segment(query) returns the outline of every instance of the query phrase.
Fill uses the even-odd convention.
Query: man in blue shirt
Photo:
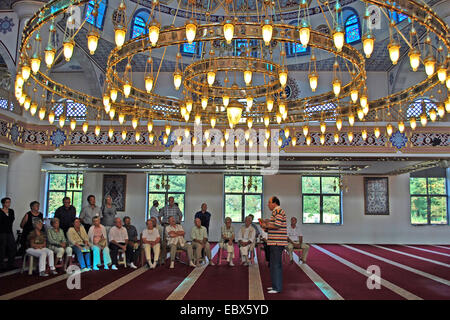
[[[205,227],[207,229],[208,235],[209,233],[209,226],[211,215],[212,214],[207,211],[207,204],[205,203],[204,202],[201,206],[201,211],[199,211],[195,214],[195,218],[193,219],[199,218],[201,221],[201,225]]]

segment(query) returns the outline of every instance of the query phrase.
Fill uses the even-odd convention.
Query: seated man
[[[192,267],[196,267],[192,260],[193,252],[191,244],[187,244],[184,238],[185,233],[182,226],[180,224],[176,224],[175,216],[170,216],[168,220],[170,224],[166,228],[166,233],[167,243],[170,248],[170,261],[171,259],[170,268],[174,268],[174,263],[177,249],[181,249],[186,251],[188,256],[189,264]]]
[[[162,225],[158,223],[158,219],[155,217],[151,217],[151,219],[150,219],[153,223],[153,227],[157,229],[159,233],[160,237],[160,240],[161,248],[159,257],[161,266],[163,263],[164,265],[167,255],[167,240],[164,235],[164,229]]]
[[[120,218],[115,218],[114,222],[115,226],[110,229],[109,236],[109,244],[110,252],[112,263],[111,269],[117,270],[118,258],[118,254],[119,248],[126,252],[127,261],[129,259],[128,257],[133,255],[133,253],[129,251],[131,247],[128,246],[128,234],[126,228],[122,227],[122,222]],[[137,267],[131,264],[129,265],[133,268]]]
[[[135,269],[139,252],[140,252],[139,247],[138,235],[137,230],[135,226],[131,225],[131,218],[127,216],[126,215],[123,219],[124,224],[124,228],[126,228],[128,235],[128,239],[127,250],[132,253],[129,255],[127,252],[127,262],[131,267]]]
[[[245,265],[249,265],[248,254],[254,250],[255,246],[255,235],[256,231],[251,225],[251,217],[247,216],[245,220],[245,224],[241,228],[238,233],[237,239],[239,243],[241,258],[241,263]]]
[[[148,265],[151,269],[154,269],[159,258],[160,250],[160,243],[161,241],[160,234],[153,221],[150,218],[146,223],[147,227],[142,233],[142,245]],[[151,250],[153,250],[154,258],[152,264],[151,259]]]
[[[306,261],[309,249],[309,245],[304,243],[303,242],[303,237],[301,232],[299,226],[297,226],[297,218],[292,216],[291,220],[291,224],[288,226],[287,231],[288,236],[287,241],[288,239],[288,244],[287,249],[290,257],[290,261],[293,262],[293,253],[294,249],[302,249],[302,255],[301,259],[298,263],[306,263]]]
[[[230,266],[234,266],[233,262],[234,256],[234,245],[233,243],[235,238],[235,234],[234,229],[232,226],[232,220],[230,217],[226,217],[225,220],[225,224],[226,225],[222,226],[221,233],[221,239],[219,245],[221,249],[225,249],[227,252],[227,263],[228,261]]]
[[[201,258],[202,250],[203,249],[205,250],[205,254],[209,261],[209,265],[214,265],[214,264],[211,258],[211,252],[210,245],[208,241],[207,228],[201,225],[201,218],[195,218],[195,226],[191,229],[192,247],[195,252],[195,262],[198,267]]]

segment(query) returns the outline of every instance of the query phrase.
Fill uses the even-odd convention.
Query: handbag
[[[102,238],[98,243],[98,247],[99,245],[102,249],[106,247],[107,245],[106,239],[104,238]]]

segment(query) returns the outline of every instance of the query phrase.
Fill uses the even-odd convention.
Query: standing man
[[[92,219],[96,216],[102,218],[101,208],[95,205],[95,196],[90,194],[87,198],[89,205],[84,207],[81,212],[80,215],[80,219],[82,223],[84,226],[85,230],[89,230],[92,224]]]
[[[268,206],[272,213],[270,219],[262,220],[262,228],[266,229],[268,234],[267,244],[270,249],[270,268],[272,287],[268,287],[268,293],[280,293],[282,290],[282,253],[287,244],[287,231],[286,216],[284,211],[280,206],[280,201],[275,195],[269,199]]]
[[[76,217],[76,208],[72,205],[71,204],[71,199],[68,197],[64,197],[63,200],[63,205],[61,206],[55,211],[54,218],[58,218],[60,222],[60,228],[64,231],[64,235],[66,235],[69,228],[73,226],[73,223]]]
[[[212,214],[207,211],[207,204],[205,203],[204,202],[201,206],[201,211],[198,211],[195,215],[195,219],[199,218],[201,221],[201,226],[203,226],[205,227],[208,234],[209,236],[209,227],[211,215]]]
[[[195,218],[195,226],[192,228],[191,233],[192,243],[192,247],[195,253],[195,263],[198,267],[200,262],[202,251],[203,248],[205,250],[205,254],[209,261],[209,265],[214,265],[214,264],[211,258],[211,252],[210,245],[208,239],[207,230],[205,226],[202,226],[200,218]]]
[[[306,261],[309,249],[309,245],[304,243],[303,242],[303,236],[301,232],[300,228],[297,224],[297,218],[292,216],[291,220],[291,224],[288,226],[287,231],[288,236],[287,241],[288,239],[288,244],[287,249],[290,257],[290,261],[293,262],[293,253],[294,249],[302,249],[302,257],[298,264],[306,263]]]
[[[169,217],[173,216],[175,218],[175,222],[176,224],[180,224],[182,219],[182,215],[181,211],[177,205],[175,205],[174,201],[174,197],[170,196],[168,200],[169,200],[169,204],[162,208],[159,213],[160,221],[163,225],[168,225],[169,223]]]
[[[154,218],[158,219],[160,213],[158,209],[159,203],[157,200],[154,200],[153,203],[153,205],[150,210],[150,218],[156,217]]]

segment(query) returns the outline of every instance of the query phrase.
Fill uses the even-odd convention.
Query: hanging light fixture
[[[66,39],[63,43],[63,52],[65,59],[67,62],[70,61],[71,58],[73,54],[74,46],[75,45],[74,41],[70,39]]]
[[[149,33],[149,39],[153,47],[156,46],[157,43],[159,39],[160,29],[160,25],[157,20],[153,20],[150,25],[148,35]]]
[[[415,130],[416,126],[417,128],[417,123],[415,118],[413,117],[411,117],[410,120],[410,126],[412,130]]]
[[[282,67],[279,72],[279,79],[280,83],[283,88],[286,86],[287,82],[288,73],[286,68],[284,67]]]
[[[314,92],[315,92],[318,85],[318,76],[317,72],[312,72],[308,75],[310,87],[313,93]]]
[[[216,118],[215,117],[211,117],[210,119],[210,123],[212,128],[215,128],[216,122]]]
[[[322,121],[320,124],[320,130],[322,134],[325,133],[326,129],[326,125],[325,122]]]
[[[368,32],[368,33],[364,35],[362,40],[363,44],[363,50],[365,54],[367,59],[369,59],[372,53],[374,48],[375,38],[372,34],[373,33]]]
[[[444,64],[443,64],[439,66],[437,71],[438,75],[438,79],[443,85],[447,78],[447,70]]]
[[[182,80],[182,75],[180,71],[178,70],[176,70],[173,74],[173,81],[175,89],[178,90],[180,88]]]
[[[200,125],[201,121],[201,116],[200,114],[196,114],[195,117],[195,123],[198,127]]]
[[[196,22],[193,20],[188,20],[186,23],[185,27],[186,31],[186,37],[189,44],[193,44],[192,43],[195,39],[196,36],[197,26]]]
[[[374,134],[376,138],[379,138],[381,133],[380,129],[377,127],[374,129]]]
[[[235,100],[233,100],[228,104],[227,111],[227,115],[229,123],[233,125],[237,125],[238,124],[242,114],[243,109],[241,104]]]
[[[311,143],[311,137],[310,136],[306,136],[306,144],[309,146]]]
[[[336,78],[335,78],[332,83],[333,89],[333,91],[336,97],[338,97],[340,93],[341,89],[341,83],[340,79]]]
[[[265,137],[267,141],[270,137],[270,129],[267,128],[265,131]]]
[[[126,130],[122,130],[121,137],[123,141],[126,141],[127,135],[127,131]]]
[[[344,33],[342,27],[338,25],[335,29],[333,33],[333,41],[336,48],[338,52],[342,51],[342,48],[344,44]]]
[[[403,133],[405,129],[405,125],[403,121],[399,121],[398,124],[398,129],[400,133]]]
[[[114,130],[110,127],[108,131],[108,136],[110,140],[113,138],[114,134]]]
[[[262,30],[262,34],[264,42],[266,46],[269,46],[272,38],[273,28],[272,23],[270,19],[265,19],[263,22]]]
[[[182,141],[182,137],[180,136],[178,136],[176,142],[177,140],[177,145],[181,145]]]
[[[87,121],[85,121],[82,126],[82,130],[84,134],[85,133],[86,134],[88,130],[88,126],[89,126]]]
[[[28,80],[30,76],[31,70],[30,66],[26,62],[22,65],[21,72],[22,76],[24,80],[24,81]]]
[[[320,142],[323,146],[325,142],[325,135],[322,133],[320,136]]]
[[[302,128],[303,134],[305,137],[308,136],[309,128],[307,125],[304,125]]]
[[[411,49],[409,53],[410,63],[411,67],[414,72],[417,71],[418,68],[420,64],[420,51],[414,48],[412,49]]]
[[[126,32],[126,28],[122,26],[118,26],[114,29],[115,31],[115,43],[117,47],[118,48],[120,49],[124,43],[125,41]]]
[[[97,137],[101,134],[100,133],[101,129],[99,125],[96,125],[94,132]]]
[[[154,134],[153,132],[149,134],[149,141],[152,145],[153,144],[155,135]]]
[[[353,113],[350,113],[348,117],[348,119],[350,126],[353,126],[355,121],[355,117]]]
[[[32,102],[30,108],[30,113],[33,117],[36,114],[37,110],[37,104],[36,102]]]
[[[165,132],[167,136],[169,136],[171,132],[171,126],[170,125],[166,125],[165,128]]]
[[[191,113],[191,112],[193,108],[193,100],[190,98],[189,97],[186,101],[186,109],[187,113]]]
[[[293,136],[295,137],[292,137],[291,144],[292,142],[292,146],[296,146],[297,142],[297,137]]]
[[[350,144],[352,143],[354,136],[352,131],[350,131],[347,133],[347,137],[348,139]]]
[[[215,75],[216,75],[214,71],[213,70],[209,70],[211,71],[208,71],[207,76],[207,81],[209,86],[212,86],[214,83],[215,79]]]
[[[334,140],[335,144],[338,144],[339,140],[339,135],[340,134],[336,133],[334,135]]]
[[[208,103],[208,96],[202,96],[201,101],[201,105],[203,110],[206,110]]]
[[[41,121],[45,118],[46,110],[44,107],[41,107],[39,110],[38,114],[39,118]]]
[[[117,98],[118,93],[117,89],[113,88],[110,91],[110,97],[112,102],[115,102]]]
[[[423,127],[425,127],[427,124],[427,116],[425,112],[423,112],[420,116],[420,120]]]
[[[265,127],[268,127],[270,123],[270,119],[268,115],[266,114],[264,117],[264,123]]]
[[[225,108],[228,107],[230,99],[231,98],[227,95],[224,95],[222,98],[223,104]]]
[[[147,75],[145,78],[145,86],[147,93],[150,93],[153,87],[154,80],[152,76],[151,75]]]
[[[342,128],[343,124],[342,118],[340,117],[336,119],[336,127],[339,132]]]
[[[431,108],[431,110],[429,110],[429,116],[431,121],[434,122],[436,121],[437,117],[437,113],[435,109],[436,108]]]
[[[247,68],[244,72],[244,82],[245,82],[247,86],[251,84],[252,78],[252,72],[247,66]]]
[[[391,61],[393,65],[396,65],[400,57],[400,45],[394,38],[388,45],[387,47],[389,52],[389,56]]]
[[[70,128],[73,132],[75,130],[76,126],[76,121],[73,117],[70,121]]]
[[[132,125],[133,129],[136,129],[138,125],[138,119],[134,117],[132,119]]]
[[[94,54],[96,50],[98,45],[99,35],[97,31],[93,30],[91,30],[87,35],[88,48],[91,55],[93,55]]]
[[[231,44],[234,34],[234,25],[231,20],[226,20],[223,27],[223,31],[224,37],[227,43],[227,44]]]
[[[61,115],[59,118],[59,124],[60,128],[63,128],[66,119],[64,115]]]
[[[30,59],[31,65],[31,69],[33,73],[34,74],[35,74],[39,71],[41,60],[37,55],[35,55]]]
[[[425,71],[429,79],[434,73],[435,69],[436,60],[432,54],[431,54],[424,59],[424,61]]]
[[[48,115],[48,120],[50,124],[53,124],[55,119],[55,114],[52,110]]]
[[[129,81],[127,80],[123,86],[123,90],[125,98],[128,98],[131,92],[131,87],[132,87]]]
[[[311,28],[307,20],[306,19],[302,19],[301,25],[299,29],[299,38],[301,43],[304,48],[306,48],[309,42],[310,38],[310,34]]]
[[[273,98],[269,96],[266,99],[266,104],[268,112],[271,112],[273,110],[274,102]]]
[[[392,135],[393,131],[393,127],[389,122],[386,127],[386,132],[389,137]]]
[[[253,118],[249,117],[248,119],[247,117],[247,125],[249,129],[251,129],[253,125]]]
[[[289,128],[286,127],[284,130],[284,134],[286,138],[289,138],[290,134],[290,132]]]
[[[47,68],[51,68],[52,64],[53,64],[56,52],[56,51],[53,47],[49,45],[45,50],[44,57],[45,55],[45,62],[47,66]]]
[[[367,130],[365,129],[364,128],[361,132],[361,133],[362,138],[365,142],[367,139],[368,134],[367,136]]]
[[[149,133],[152,132],[153,128],[153,122],[150,120],[148,120],[147,125],[147,129]]]
[[[227,129],[224,133],[225,142],[226,141],[228,141],[229,137],[229,132]]]
[[[361,122],[362,121],[364,117],[364,113],[363,109],[359,108],[358,107],[357,114],[358,118]]]

